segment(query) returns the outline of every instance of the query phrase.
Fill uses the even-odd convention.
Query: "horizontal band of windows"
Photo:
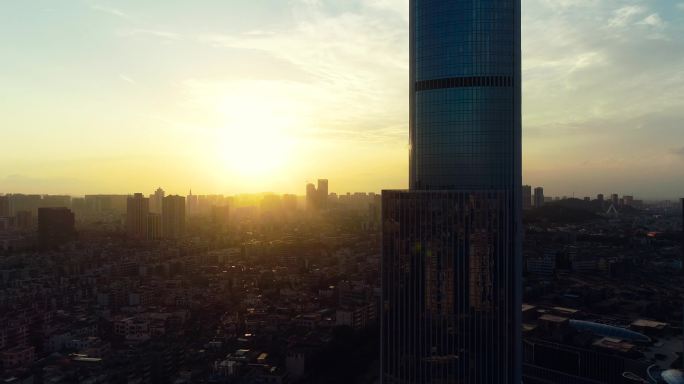
[[[415,91],[421,91],[439,89],[467,87],[509,87],[513,86],[513,78],[510,76],[470,76],[466,77],[456,77],[419,81],[415,83]]]

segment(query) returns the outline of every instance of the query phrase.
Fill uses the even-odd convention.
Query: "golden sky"
[[[329,177],[331,191],[376,191],[407,186],[408,33],[406,0],[201,0],[186,2],[124,0],[114,1],[83,1],[25,0],[0,3],[0,125],[3,139],[0,157],[0,193],[150,193],[159,186],[172,193],[236,193],[265,191],[303,193],[305,182]],[[684,4],[676,1],[560,0],[527,0],[523,2],[524,182],[547,187],[547,194],[576,195],[617,192],[645,197],[673,197],[684,193],[684,40]]]

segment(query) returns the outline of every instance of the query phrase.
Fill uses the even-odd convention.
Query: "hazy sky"
[[[0,2],[0,192],[83,193],[153,191],[158,185],[173,193],[228,193],[270,191],[303,193],[305,181],[328,176],[332,191],[377,191],[383,188],[403,188],[407,185],[408,0],[92,0],[8,0]],[[645,197],[684,196],[684,2],[663,0],[523,0],[524,182],[547,187],[547,194],[588,194],[617,192]]]

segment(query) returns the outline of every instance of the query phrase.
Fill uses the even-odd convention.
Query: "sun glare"
[[[293,133],[300,121],[297,115],[297,109],[293,103],[283,96],[257,92],[247,93],[241,92],[223,98],[219,106],[219,110],[225,121],[219,132],[218,152],[220,160],[231,173],[244,177],[250,177],[254,178],[268,176],[286,169],[292,157],[295,140]]]

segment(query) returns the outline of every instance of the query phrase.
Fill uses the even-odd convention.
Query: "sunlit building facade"
[[[381,361],[382,383],[521,383],[521,207],[522,203],[521,162],[520,0],[411,0],[410,5],[410,190],[383,192],[383,293]]]

